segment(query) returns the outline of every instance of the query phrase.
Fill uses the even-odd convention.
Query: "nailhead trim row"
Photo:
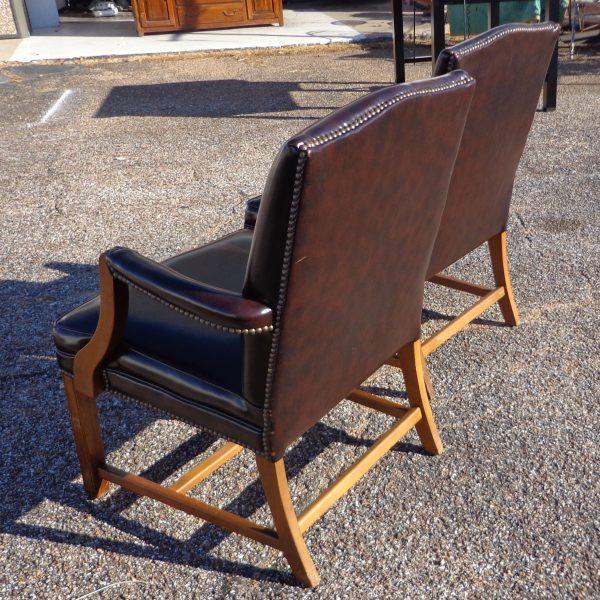
[[[279,290],[278,300],[275,315],[274,330],[268,362],[263,411],[263,452],[265,456],[272,457],[270,438],[272,427],[271,419],[272,415],[271,407],[273,379],[279,343],[281,317],[286,300],[288,279],[294,243],[299,205],[302,191],[305,168],[308,158],[308,149],[317,147],[354,130],[386,109],[405,99],[413,97],[428,95],[449,89],[459,87],[474,80],[466,73],[459,81],[427,89],[408,92],[402,92],[390,99],[379,103],[357,116],[350,123],[345,123],[333,130],[304,142],[299,142],[297,147],[300,151],[296,169],[292,201],[290,209]]]
[[[522,31],[533,32],[543,31],[546,32],[558,29],[558,25],[552,22],[548,22],[542,25],[522,25],[510,27],[496,33],[489,37],[474,44],[463,50],[456,51],[452,51],[452,53],[459,58],[479,49],[487,46],[499,39],[511,33]]]
[[[459,81],[424,90],[419,90],[408,92],[402,92],[390,99],[381,102],[355,117],[351,122],[343,124],[331,131],[311,139],[306,142],[298,146],[308,149],[316,147],[341,136],[357,128],[386,109],[405,99],[419,96],[428,95],[432,93],[458,87],[473,80],[470,76],[464,75]]]
[[[275,322],[268,362],[263,409],[263,451],[267,456],[271,456],[270,442],[271,420],[272,413],[271,409],[272,389],[275,364],[279,346],[281,317],[287,296],[287,286],[294,241],[297,217],[303,184],[304,171],[308,157],[306,150],[299,147],[300,151],[296,168],[292,200],[286,235],[286,239],[278,297],[275,313]]]
[[[245,329],[226,327],[200,317],[171,303],[143,288],[136,284],[113,269],[109,267],[110,272],[114,278],[122,282],[173,310],[189,318],[197,321],[206,326],[228,333],[246,335],[256,335],[273,331],[273,325],[257,328],[249,328]]]

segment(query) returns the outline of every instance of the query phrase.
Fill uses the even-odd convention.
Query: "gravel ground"
[[[307,534],[307,542],[323,580],[312,592],[296,585],[279,553],[118,489],[98,502],[85,500],[53,350],[50,325],[56,316],[97,291],[95,262],[103,249],[123,244],[159,260],[240,227],[246,197],[260,192],[273,156],[284,139],[332,109],[392,80],[390,48],[347,48],[282,54],[251,53],[140,62],[104,62],[0,68],[1,126],[0,305],[2,425],[0,597],[11,598],[163,598],[599,598],[599,484],[598,479],[599,309],[600,57],[587,50],[561,65],[558,111],[537,114],[517,179],[509,231],[509,252],[522,325],[515,329],[497,325],[501,315],[495,308],[432,355],[429,362],[437,394],[433,407],[446,453],[434,459],[423,454],[412,432]],[[173,479],[218,441],[208,434],[108,396],[99,401],[110,462],[161,481]],[[384,430],[387,419],[344,401],[295,445],[287,458],[294,502],[299,509]],[[250,452],[244,452],[193,493],[266,524],[268,518]],[[466,303],[460,294],[427,286],[424,331],[437,327]],[[391,368],[382,368],[367,384],[391,398],[403,396],[403,378]],[[491,279],[482,249],[452,269],[456,274],[482,282]],[[427,65],[408,68],[410,78],[426,77]],[[47,112],[63,96],[57,111]]]

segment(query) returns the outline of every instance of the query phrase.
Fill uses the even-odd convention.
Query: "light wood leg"
[[[422,418],[416,425],[417,431],[424,449],[430,454],[437,455],[443,453],[443,446],[435,424],[429,401],[423,366],[424,360],[420,341],[416,341],[406,345],[398,351],[398,356],[405,380],[406,389],[410,406],[421,408]]]
[[[496,286],[505,288],[505,295],[498,302],[503,316],[507,324],[512,326],[516,326],[520,323],[520,319],[513,293],[509,273],[508,260],[507,256],[506,231],[504,231],[499,234],[491,238],[488,243],[492,266]]]
[[[320,578],[302,536],[291,500],[283,459],[273,462],[257,455],[256,457],[257,465],[266,498],[270,508],[277,533],[285,556],[290,565],[293,574],[300,582],[310,587],[318,585]]]
[[[108,482],[102,479],[97,470],[105,465],[104,452],[97,412],[95,399],[88,397],[76,392],[71,378],[63,374],[63,380],[75,441],[78,456],[85,490],[91,498],[99,498],[108,491]]]
[[[430,373],[427,366],[425,356],[422,356],[422,366],[423,376],[426,388],[429,401],[434,401],[435,397],[435,393],[431,379]]]

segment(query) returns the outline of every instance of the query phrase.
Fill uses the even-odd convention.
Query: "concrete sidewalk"
[[[36,31],[31,37],[20,40],[0,40],[0,61],[23,62],[31,61],[148,54],[159,54],[221,50],[317,45],[385,39],[392,39],[391,10],[389,2],[370,2],[365,0],[351,3],[322,2],[314,1],[286,5],[284,12],[284,26],[245,27],[184,33],[154,34],[137,37],[133,17],[96,19],[63,17],[59,28]],[[415,21],[416,38],[428,38],[430,34],[430,19],[418,12]],[[413,36],[413,11],[407,9],[404,22],[405,36]]]

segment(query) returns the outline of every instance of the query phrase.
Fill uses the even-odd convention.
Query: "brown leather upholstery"
[[[442,210],[455,151],[472,90],[466,80],[442,78],[382,89],[340,110],[290,140],[277,159],[264,192],[254,236],[244,293],[277,308],[266,400],[265,445],[273,457],[281,457],[287,445],[305,431],[381,365],[399,346],[419,338],[425,269]],[[428,162],[414,161],[415,148]]]
[[[428,270],[428,278],[436,274],[506,228],[514,178],[530,129],[543,82],[560,30],[558,25],[546,22],[539,24],[513,24],[500,26],[442,51],[438,59],[434,72],[437,76],[462,68],[477,80],[477,87],[466,125],[449,192],[446,207]],[[260,204],[260,197],[248,201],[245,218],[245,227],[251,230],[254,225]]]
[[[548,22],[539,24],[514,24],[501,26],[442,51],[435,66],[435,75],[441,75],[456,69],[463,69],[476,79],[477,85],[452,177],[445,210],[428,271],[428,277],[433,276],[506,228],[514,178],[533,119],[544,79],[560,30],[558,25]]]
[[[117,248],[104,255],[110,274],[130,293],[125,333],[102,369],[107,389],[149,404],[236,441],[273,460],[282,456],[287,446],[372,373],[401,345],[418,338],[424,278],[475,82],[460,70],[436,79],[388,87],[337,111],[284,144],[271,170],[263,195],[263,206],[254,232],[243,230],[159,265],[127,249]],[[73,356],[89,341],[98,320],[98,302],[93,300],[59,319],[54,330],[60,365],[67,373],[73,370]],[[429,158],[426,164],[414,163],[414,148]]]

